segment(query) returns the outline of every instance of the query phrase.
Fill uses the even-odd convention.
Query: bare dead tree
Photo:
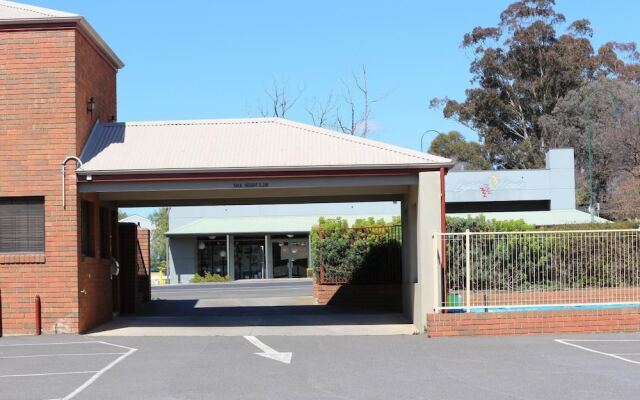
[[[378,102],[388,95],[386,93],[377,97],[371,98],[368,82],[367,70],[364,64],[359,74],[354,73],[352,79],[353,90],[350,84],[343,80],[344,92],[343,99],[347,109],[347,119],[342,114],[342,110],[338,107],[336,113],[336,127],[346,134],[355,135],[366,137],[371,129],[370,121],[372,105]],[[353,96],[353,91],[357,91],[358,100]]]
[[[333,121],[330,119],[333,117],[333,113],[335,109],[334,98],[331,92],[324,102],[321,102],[318,98],[314,98],[312,102],[305,107],[305,109],[310,117],[312,122],[314,126],[326,128],[333,126]]]
[[[272,84],[272,89],[265,89],[265,92],[269,99],[268,105],[260,110],[260,114],[264,117],[272,117],[285,118],[288,111],[289,111],[293,108],[300,98],[304,90],[302,89],[297,90],[292,96],[288,87],[288,79],[283,82],[279,82],[274,78]]]

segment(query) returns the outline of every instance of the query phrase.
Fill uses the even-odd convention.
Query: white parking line
[[[48,354],[25,355],[11,356],[0,356],[0,359],[15,359],[28,358],[49,357],[54,357],[61,356],[59,357],[74,356],[85,356],[108,355],[121,355],[127,353],[121,353],[107,352],[105,353],[70,353]]]
[[[20,374],[4,375],[0,375],[0,378],[24,377],[36,377],[41,376],[64,375],[85,374],[96,373],[100,371],[72,371],[70,372],[51,372],[47,373],[27,374]]]
[[[85,344],[89,344],[102,343],[104,342],[94,341],[79,341],[77,342],[64,342],[42,343],[37,343],[15,344],[6,344],[0,345],[0,347],[12,347],[33,346],[43,346],[62,345]]]
[[[99,371],[71,393],[61,400],[70,400],[76,396],[88,387],[94,382],[101,376],[116,365],[122,361],[127,357],[137,351],[137,349],[126,346],[118,345],[101,341],[97,342],[100,343],[125,349],[128,349],[128,351],[110,363],[105,367]]]
[[[630,363],[640,365],[640,361],[632,360],[622,357],[621,354],[603,352],[573,343],[569,342],[639,342],[640,340],[602,340],[592,339],[594,340],[586,339],[582,340],[562,339],[555,339],[556,342],[590,352],[606,356]]]
[[[127,351],[125,352],[107,352],[85,353],[65,353],[43,354],[26,355],[4,356],[0,356],[0,359],[13,359],[26,358],[49,357],[63,357],[113,355],[118,355],[119,357],[112,361],[100,370],[82,371],[52,372],[28,374],[14,374],[0,375],[0,378],[46,377],[47,376],[72,375],[94,374],[80,386],[66,396],[58,400],[68,400],[72,399],[87,388],[105,373],[129,356],[138,350],[131,347],[100,341],[77,341],[75,342],[34,343],[18,344],[4,344],[0,346],[4,348],[15,347],[44,346],[53,346],[83,344],[99,344],[116,347]]]

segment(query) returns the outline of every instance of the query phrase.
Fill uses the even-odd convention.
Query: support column
[[[420,331],[424,331],[426,324],[426,314],[435,312],[435,308],[438,304],[440,297],[440,276],[436,260],[434,256],[436,248],[434,244],[433,235],[441,231],[441,200],[440,171],[419,172],[419,182],[417,190],[416,236],[417,247],[415,252],[417,259],[417,284],[414,302],[414,322]]]
[[[233,235],[226,235],[227,251],[227,271],[229,280],[235,280],[235,265],[234,248]]]
[[[265,254],[266,276],[267,279],[273,279],[273,257],[272,250],[271,235],[267,234],[265,237]]]

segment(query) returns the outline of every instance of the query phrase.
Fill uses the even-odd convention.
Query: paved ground
[[[157,327],[166,336],[72,336],[10,337],[0,338],[0,400],[91,399],[143,400],[196,399],[276,399],[280,400],[325,399],[383,400],[392,399],[564,399],[638,399],[640,386],[640,334],[606,335],[428,339],[423,336],[402,335],[370,336],[292,335],[289,326],[282,327],[287,335],[185,336],[183,332],[196,329],[205,331],[240,328],[222,326],[233,318],[228,313],[245,313],[235,321],[259,321],[257,314],[267,314],[266,320],[295,322],[299,317],[311,324],[306,327],[318,329],[312,322],[324,319],[336,321],[345,318],[380,318],[380,314],[333,310],[304,303],[310,292],[308,281],[272,283],[248,282],[211,286],[168,287],[154,290],[154,297],[166,299],[153,302],[137,320],[173,322],[175,326]],[[295,316],[283,317],[275,310],[286,310]],[[200,320],[200,327],[183,326]],[[178,335],[168,336],[173,329],[178,329]],[[253,304],[243,310],[244,301]],[[130,326],[119,332],[133,332]]]
[[[312,282],[308,279],[292,279],[294,280],[244,281],[216,284],[177,285],[152,288],[153,301],[134,316],[124,316],[95,330],[92,334],[103,336],[220,336],[265,335],[353,335],[414,334],[415,328],[402,314],[315,305],[312,296]]]
[[[622,335],[574,336],[563,343],[550,336],[528,337],[444,339],[430,339],[420,336],[345,336],[258,337],[263,343],[278,351],[292,352],[291,364],[287,364],[256,355],[260,350],[243,337],[114,337],[96,344],[91,337],[62,336],[0,338],[0,399],[190,399],[414,399],[637,399],[640,386],[640,335]]]

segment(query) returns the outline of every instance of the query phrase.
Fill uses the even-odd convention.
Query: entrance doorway
[[[227,276],[227,244],[226,239],[221,240],[217,239],[215,235],[211,237],[198,239],[198,256],[197,260],[198,264],[198,273],[203,276],[207,274],[216,274],[222,276]]]
[[[273,278],[299,278],[306,277],[306,273],[309,263],[309,244],[308,239],[296,238],[276,239],[272,239],[273,267]]]
[[[265,243],[264,238],[238,237],[234,238],[235,272],[235,279],[261,279],[266,276],[265,251]]]

